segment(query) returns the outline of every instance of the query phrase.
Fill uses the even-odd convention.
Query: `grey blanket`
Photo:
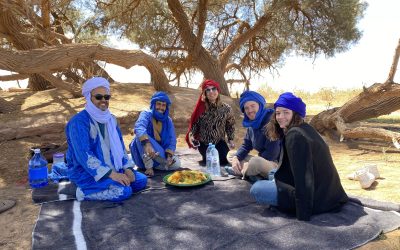
[[[106,202],[92,202],[62,201],[43,204],[33,234],[33,249],[47,249],[51,248],[64,249],[142,249],[262,249],[351,249],[369,242],[382,232],[387,232],[400,227],[400,215],[396,212],[371,209],[361,205],[363,201],[359,199],[353,199],[344,206],[340,212],[316,215],[308,222],[303,222],[273,209],[257,205],[249,195],[250,183],[239,179],[222,178],[199,187],[181,188],[166,186],[161,181],[165,173],[157,172],[156,176],[149,180],[149,189],[132,197],[127,201],[118,203]],[[396,204],[383,203],[383,208],[396,208]],[[377,209],[380,202],[371,201]],[[189,155],[181,157],[190,159]]]

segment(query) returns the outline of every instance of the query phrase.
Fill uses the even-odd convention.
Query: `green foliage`
[[[220,0],[210,0],[207,7],[206,26],[202,41],[202,45],[214,58],[218,58],[223,51],[233,42],[236,37],[252,27],[266,13],[272,13],[266,25],[252,38],[242,43],[228,61],[240,65],[244,71],[257,73],[269,67],[282,65],[286,55],[293,52],[304,55],[313,56],[321,54],[332,57],[335,53],[347,50],[351,45],[359,40],[361,33],[355,26],[365,11],[366,3],[359,0],[306,0],[292,1],[284,0],[280,1]],[[166,0],[143,1],[137,0],[116,0],[114,1],[101,1],[108,4],[98,2],[98,7],[102,11],[104,28],[119,32],[144,49],[151,51],[165,66],[173,72],[196,67],[191,55],[193,48],[187,48],[182,41],[181,35]],[[192,0],[180,1],[191,27],[193,36],[198,34],[199,24],[198,1]]]

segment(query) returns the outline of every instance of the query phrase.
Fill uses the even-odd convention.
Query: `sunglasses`
[[[213,88],[206,88],[205,92],[207,93],[212,92],[218,91],[217,90],[217,88],[215,87],[211,87]]]
[[[109,100],[111,97],[111,95],[107,94],[103,95],[99,94],[95,94],[97,95],[94,95],[95,99],[99,101],[103,99],[104,97],[104,100]]]

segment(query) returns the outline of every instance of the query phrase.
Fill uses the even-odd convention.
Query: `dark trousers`
[[[221,166],[229,164],[227,160],[227,155],[230,149],[229,148],[227,144],[224,140],[221,140],[215,145],[217,150],[218,150],[220,163]],[[202,163],[205,164],[206,162],[206,151],[208,147],[208,144],[206,144],[200,141],[200,145],[198,148],[199,151],[202,156]]]

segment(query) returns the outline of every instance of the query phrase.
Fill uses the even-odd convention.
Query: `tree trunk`
[[[179,31],[181,37],[184,43],[185,48],[196,66],[202,71],[206,79],[211,79],[217,81],[220,85],[221,90],[221,94],[225,95],[230,96],[228,88],[224,78],[224,70],[220,63],[217,59],[213,58],[211,54],[201,45],[202,32],[200,27],[198,37],[194,34],[191,26],[189,23],[188,18],[184,11],[181,3],[177,0],[167,0],[168,6],[172,13],[177,24]],[[205,11],[205,1],[200,2],[200,6],[203,12]]]
[[[42,47],[42,45],[38,43],[33,39],[25,34],[25,30],[24,26],[14,13],[12,13],[12,9],[7,7],[5,4],[0,2],[0,31],[6,35],[8,41],[12,43],[17,49],[22,50],[28,50],[40,47]],[[52,86],[51,84],[38,75],[32,74],[29,79],[28,87],[33,90],[43,90],[51,88]],[[42,62],[45,64],[47,62]]]
[[[317,129],[320,133],[325,134],[333,130],[337,130],[343,138],[362,138],[379,139],[390,142],[397,141],[400,137],[400,133],[397,133],[381,129],[356,127],[353,123],[359,121],[389,114],[399,109],[400,109],[400,85],[396,84],[382,84],[376,83],[362,92],[357,96],[350,100],[344,105],[342,107],[324,111],[313,117],[310,123],[313,127]]]
[[[44,78],[37,74],[31,74],[29,78],[28,85],[27,87],[33,91],[40,91],[52,88],[54,88],[54,86],[44,79]]]
[[[337,130],[341,136],[341,140],[344,138],[363,138],[378,139],[393,143],[396,148],[400,149],[400,133],[389,131],[384,129],[357,127],[352,123],[363,120],[389,114],[400,109],[400,85],[393,82],[400,54],[400,39],[396,48],[388,78],[384,84],[376,83],[365,90],[357,96],[353,98],[341,107],[322,112],[312,118],[310,124],[321,133],[331,132],[333,130]]]
[[[4,99],[5,98],[0,97],[0,113],[11,113],[15,108],[11,103]]]
[[[63,71],[69,68],[71,64],[77,61],[88,62],[95,60],[104,61],[124,67],[128,69],[136,65],[145,66],[150,73],[154,87],[157,91],[164,91],[169,92],[170,88],[168,80],[161,65],[156,59],[151,56],[146,54],[139,50],[122,50],[114,49],[94,44],[69,44],[67,45],[53,46],[40,49],[36,49],[28,51],[11,51],[0,48],[0,69],[16,72],[23,74],[49,74],[49,72],[58,72]],[[65,83],[65,90],[72,92],[68,83]],[[63,85],[57,85],[62,88]]]
[[[216,81],[220,84],[221,94],[228,96],[230,96],[229,90],[226,82],[224,76],[224,71],[222,71],[220,66],[218,62],[214,59],[206,52],[204,48],[202,48],[203,52],[202,51],[200,52],[198,57],[195,61],[195,63],[198,67],[203,73],[204,74],[204,78],[209,79],[215,80]]]

